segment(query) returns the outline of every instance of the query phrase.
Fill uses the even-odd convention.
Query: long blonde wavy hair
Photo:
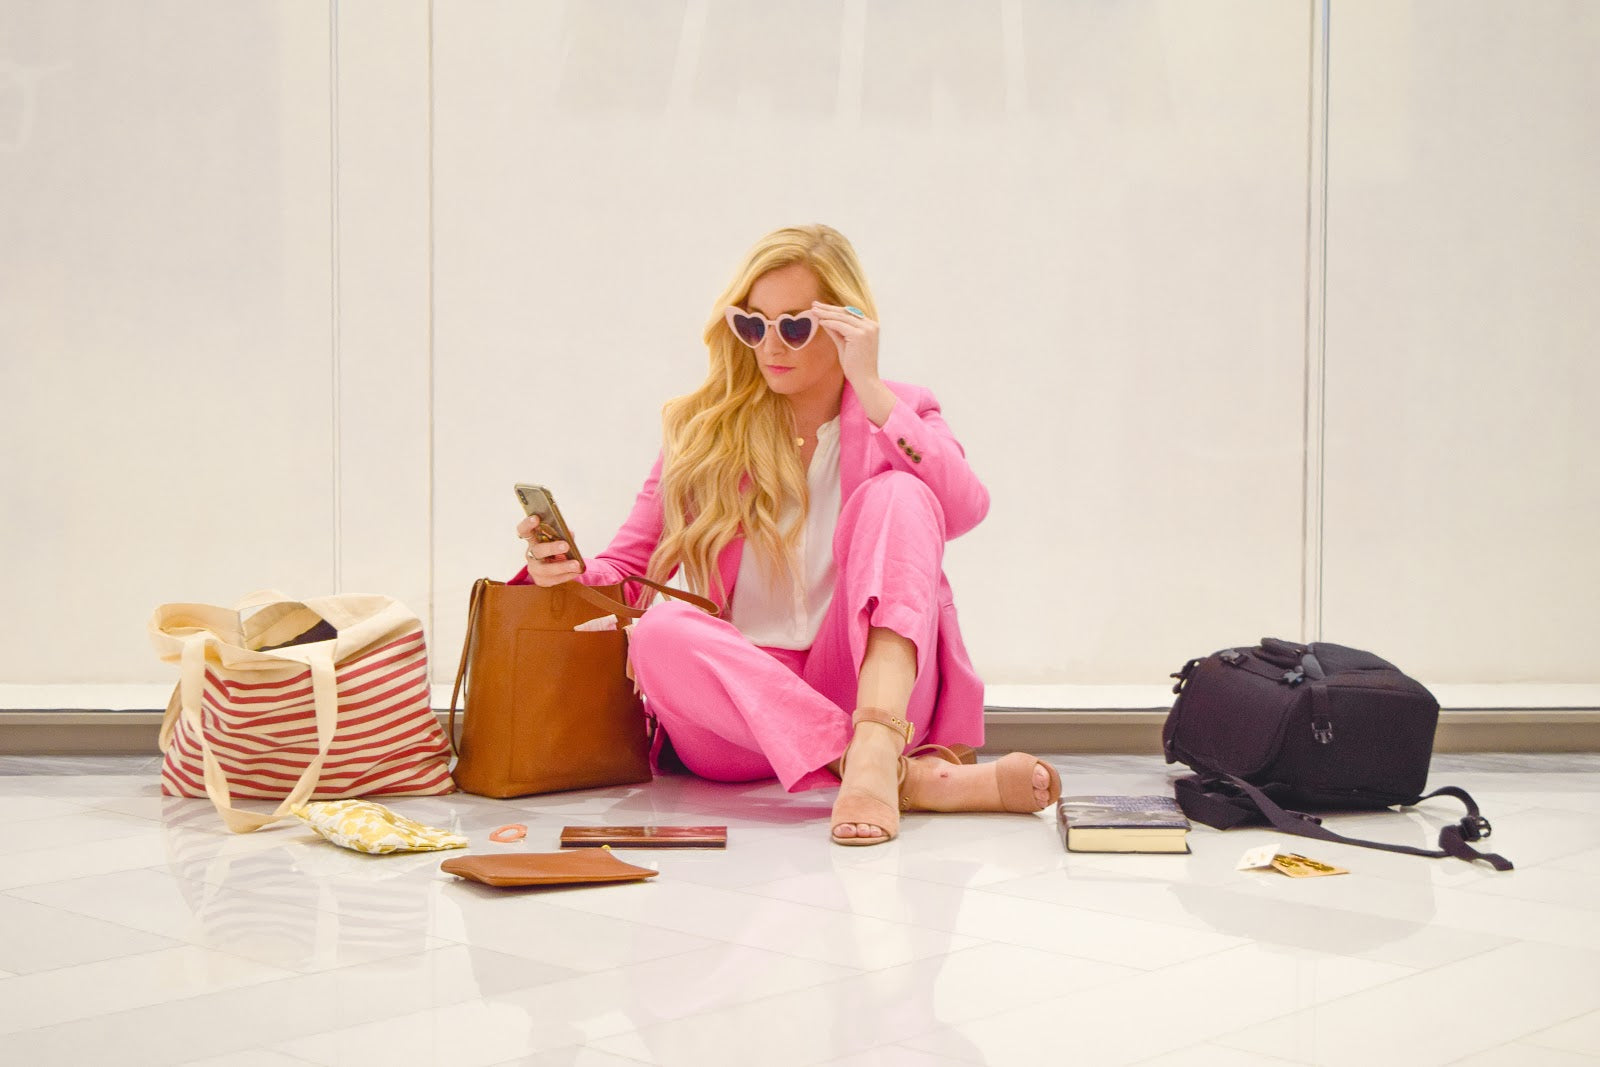
[[[770,561],[775,580],[795,580],[796,551],[808,500],[806,474],[794,443],[796,429],[790,403],[766,385],[753,351],[734,336],[723,315],[728,305],[744,307],[753,283],[767,272],[796,263],[806,264],[818,279],[823,302],[860,308],[872,319],[878,314],[852,245],[837,230],[818,224],[778,229],[758,241],[725,291],[718,297],[703,335],[709,357],[709,374],[699,389],[668,402],[663,409],[664,463],[659,487],[665,527],[648,566],[647,576],[663,582],[680,566],[686,585],[719,597],[726,595],[716,565],[718,554],[737,536]],[[802,521],[780,530],[779,517],[789,503],[798,503]]]

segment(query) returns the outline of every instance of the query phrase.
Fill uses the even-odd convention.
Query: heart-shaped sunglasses
[[[781,340],[791,349],[797,350],[803,347],[814,337],[818,325],[810,310],[796,314],[783,313],[775,321],[737,307],[731,306],[725,309],[725,318],[734,334],[741,342],[752,348],[758,347],[765,337],[768,329],[774,329]]]

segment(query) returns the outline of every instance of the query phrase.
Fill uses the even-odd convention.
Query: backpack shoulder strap
[[[1463,801],[1469,813],[1456,823],[1441,828],[1438,849],[1431,850],[1411,846],[1346,837],[1324,827],[1314,816],[1285,810],[1261,789],[1233,775],[1221,775],[1211,784],[1194,774],[1177,780],[1175,792],[1181,808],[1188,817],[1220,829],[1263,818],[1275,829],[1292,835],[1400,853],[1430,857],[1452,856],[1470,862],[1482,859],[1501,872],[1513,869],[1513,863],[1498,854],[1481,852],[1468,843],[1489,838],[1492,828],[1468,793],[1456,787],[1443,787],[1418,798],[1418,802],[1439,796],[1451,796]],[[1226,782],[1238,794],[1206,786]]]

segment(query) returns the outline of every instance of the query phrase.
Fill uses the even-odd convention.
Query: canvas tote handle
[[[300,603],[296,599],[276,589],[264,589],[247,594],[239,599],[233,606],[233,611],[240,612],[254,608],[259,608],[279,603]]]
[[[235,833],[252,832],[288,816],[294,808],[306,802],[314,792],[335,733],[338,713],[336,670],[330,641],[301,647],[301,656],[288,661],[306,663],[311,673],[317,737],[317,754],[308,764],[293,788],[273,813],[263,814],[233,807],[227,775],[211,747],[202,721],[201,706],[208,644],[217,640],[214,634],[202,631],[184,638],[181,681],[172,701],[179,706],[181,715],[197,736],[202,750],[206,791],[229,830]],[[171,734],[165,721],[162,732],[164,738]],[[170,703],[166,720],[173,720],[173,709]]]

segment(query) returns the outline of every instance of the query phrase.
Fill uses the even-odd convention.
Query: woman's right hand
[[[574,579],[582,571],[582,565],[566,555],[569,545],[561,540],[541,541],[538,536],[539,517],[535,515],[524,518],[517,524],[517,535],[526,542],[525,557],[529,579],[533,584],[543,587],[555,586]]]

